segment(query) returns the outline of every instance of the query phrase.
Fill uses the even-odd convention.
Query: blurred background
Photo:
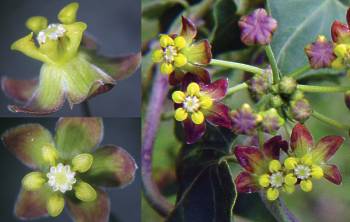
[[[14,213],[14,205],[21,186],[21,180],[30,170],[16,159],[1,143],[0,146],[0,173],[1,177],[0,190],[0,221],[9,222],[22,221],[15,218]],[[114,144],[122,147],[130,153],[135,159],[139,167],[140,165],[139,151],[140,145],[140,118],[104,118],[104,137],[100,145]],[[140,222],[140,192],[141,188],[140,177],[140,172],[138,169],[134,182],[124,188],[107,189],[111,202],[111,209],[110,222]],[[48,129],[54,134],[54,130],[57,118],[0,118],[0,131],[1,135],[7,129],[26,123],[37,123],[41,124]],[[40,222],[67,222],[71,220],[66,209],[61,215],[56,218],[49,218],[34,220]]]
[[[214,58],[219,58],[231,61],[253,64],[257,55],[262,52],[260,47],[245,47],[240,40],[240,32],[237,25],[240,17],[259,7],[265,7],[266,1],[260,0],[241,1],[237,0],[207,0],[163,1],[162,4],[155,0],[142,0],[142,44],[143,60],[142,75],[143,97],[142,109],[145,114],[155,74],[155,69],[151,61],[151,53],[157,41],[159,33],[167,33],[171,27],[179,27],[179,19],[181,15],[191,16],[195,17],[194,21],[198,28],[198,39],[208,38],[211,42]],[[315,222],[327,222],[331,221],[342,222],[350,221],[350,156],[348,131],[338,130],[311,117],[306,124],[312,133],[315,141],[326,135],[340,135],[346,137],[346,142],[329,162],[339,166],[344,182],[338,186],[324,180],[314,181],[313,192],[307,193],[298,190],[291,195],[283,195],[286,204],[300,221]],[[318,16],[311,19],[301,33],[295,39],[305,45],[315,39],[318,34],[323,34],[330,38],[330,24],[335,18],[344,21],[346,9],[349,4],[347,0],[338,1],[308,0],[293,4],[294,0],[271,0],[270,2],[298,5],[297,9],[286,6],[292,14],[276,11],[279,15],[297,24],[302,23],[311,14]],[[175,138],[174,127],[174,120],[168,115],[163,115],[155,143],[153,161],[153,172],[155,180],[165,196],[174,204],[176,200],[177,185],[175,169],[176,158],[182,145],[180,141]],[[344,103],[344,94],[306,94],[314,109],[327,116],[345,124],[350,124],[350,118],[349,111]],[[274,222],[275,220],[263,205],[259,196],[255,194],[239,194],[234,209],[234,213],[237,217],[237,221],[246,222]],[[215,79],[228,76],[231,87],[241,82],[248,76],[240,70],[216,69],[210,67],[209,69]],[[340,80],[333,76],[319,77],[315,76],[301,80],[302,84],[327,85],[350,85],[349,78],[342,77]],[[251,97],[247,91],[241,91],[223,101],[233,110],[247,102],[253,104]],[[150,206],[144,197],[142,203],[142,222],[152,222],[165,221]],[[301,60],[305,65],[307,60],[302,47],[290,49],[299,52]],[[237,164],[231,164],[231,171],[234,178],[242,169]],[[170,99],[167,99],[164,106],[164,114],[174,109]],[[245,141],[246,137],[239,136],[232,147]],[[283,30],[292,33],[295,29],[284,25]],[[305,14],[304,9],[314,9]],[[298,68],[300,64],[294,64],[294,68]],[[317,9],[319,14],[312,14]],[[219,29],[214,24],[220,24]],[[266,65],[260,66],[265,69]]]
[[[77,19],[88,24],[87,32],[96,38],[100,44],[101,48],[101,53],[109,55],[121,55],[140,51],[140,0],[77,0],[80,4]],[[64,0],[6,0],[1,1],[0,16],[0,25],[2,28],[2,33],[0,45],[0,76],[7,76],[14,78],[30,79],[38,76],[41,65],[39,61],[34,60],[18,52],[10,51],[10,46],[13,42],[29,33],[25,26],[26,20],[32,16],[39,15],[47,17],[50,23],[58,22],[57,15],[60,9],[74,1]],[[118,82],[116,86],[110,91],[89,100],[92,115],[98,116],[115,117],[138,117],[140,113],[141,94],[140,89],[140,75],[138,70],[133,76],[125,80]],[[83,115],[83,111],[81,105],[76,105],[71,111],[67,103],[64,108],[51,116],[76,116]],[[19,116],[15,114],[7,110],[7,105],[14,103],[8,98],[1,91],[0,96],[0,116]]]

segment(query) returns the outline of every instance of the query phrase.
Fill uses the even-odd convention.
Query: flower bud
[[[300,122],[303,122],[309,118],[309,117],[312,113],[312,109],[310,103],[305,99],[298,99],[300,100],[295,100],[291,102],[291,113],[294,119]]]
[[[310,44],[305,47],[305,52],[309,60],[309,62],[310,66],[314,69],[326,68],[331,66],[332,62],[335,58],[335,56],[333,52],[334,47],[332,42],[327,40],[325,36],[320,35],[315,42],[314,42]]]
[[[271,70],[269,69],[265,69],[262,75],[255,75],[248,81],[249,89],[255,94],[259,97],[267,93],[269,87],[270,81]]]
[[[298,90],[296,90],[292,96],[292,98],[290,99],[295,100],[299,100],[304,98],[304,93],[302,91]]]
[[[289,77],[285,76],[285,78],[284,76],[279,84],[279,89],[281,93],[287,94],[291,94],[296,90],[297,84],[297,83],[294,78]]]
[[[83,182],[78,182],[77,185],[74,186],[75,192],[75,196],[80,200],[85,202],[89,202],[93,201],[97,198],[97,194],[95,190],[92,186],[87,183]]]
[[[83,173],[89,170],[90,169],[93,162],[93,157],[91,154],[85,153],[84,154],[80,154],[76,156],[72,159],[72,164],[73,170],[78,172]]]
[[[272,133],[277,131],[284,123],[285,122],[283,118],[282,119],[275,108],[272,108],[268,110],[260,113],[263,119],[261,123],[263,128],[263,131],[267,133]]]
[[[283,105],[283,101],[281,97],[278,95],[273,96],[271,97],[271,101],[270,101],[272,106],[275,108],[277,108]]]
[[[258,123],[259,118],[254,112],[250,106],[249,104],[243,104],[241,108],[238,109],[232,113],[233,127],[233,132],[237,134],[240,134],[251,135],[254,133]]]
[[[331,27],[331,32],[332,40],[336,43],[343,42],[341,41],[349,37],[350,35],[350,31],[348,26],[340,22],[341,21],[335,20],[337,21],[334,21]]]
[[[244,44],[249,45],[266,45],[270,43],[272,39],[272,33],[276,30],[277,26],[277,21],[273,18],[267,14],[266,9],[260,8],[255,10],[250,14],[246,16],[241,17],[239,21],[239,26],[241,30],[241,40]]]

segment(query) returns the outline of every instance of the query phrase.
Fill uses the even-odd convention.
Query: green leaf
[[[309,43],[314,41],[318,35],[325,35],[330,40],[330,30],[332,22],[337,19],[343,21],[345,20],[347,7],[338,0],[283,0],[268,0],[267,3],[268,8],[272,15],[278,22],[278,27],[272,41],[272,47],[281,72],[285,74],[307,64],[307,58],[304,52],[304,47]]]
[[[143,1],[142,7],[142,11],[143,17],[152,18],[157,18],[161,16],[165,10],[178,4],[183,6],[184,8],[188,7],[188,4],[186,0],[161,0],[163,1],[155,0],[146,0],[148,1]]]
[[[220,0],[215,3],[213,9],[213,13],[214,25],[212,33],[210,37],[210,40],[212,43],[214,53],[217,52],[223,52],[232,50],[237,48],[237,42],[240,42],[240,37],[236,34],[239,33],[238,22],[239,16],[236,15],[237,9],[235,2],[232,0]]]
[[[229,130],[215,128],[208,125],[208,132],[205,136],[202,141],[196,144],[188,145],[184,145],[178,159],[177,172],[179,190],[178,190],[176,207],[167,220],[169,222],[190,222],[194,221],[209,222],[229,222],[233,221],[233,216],[232,211],[236,197],[236,191],[230,169],[226,161],[222,160],[223,156],[229,155],[232,142],[235,137]]]

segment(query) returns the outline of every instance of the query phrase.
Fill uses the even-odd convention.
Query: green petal
[[[102,84],[113,84],[114,86],[115,81],[101,70],[97,67],[87,61],[86,55],[80,53],[79,55],[64,66],[60,69],[63,69],[64,81],[69,102],[71,106],[74,104],[80,103],[86,99],[92,94],[91,91],[96,83],[97,82],[102,82]]]
[[[49,131],[40,125],[38,124],[26,124],[7,130],[2,136],[2,140],[5,146],[22,162],[29,167],[32,168],[42,167],[46,165],[42,157],[42,147],[45,145],[54,143],[52,137]]]
[[[187,48],[186,47],[183,51],[183,53],[187,58],[189,63],[195,64],[198,65],[204,65],[209,64],[212,57],[211,48],[211,46],[207,40],[203,40],[203,41],[196,42]]]
[[[63,25],[66,30],[65,36],[70,40],[68,41],[64,48],[65,49],[64,54],[65,60],[67,61],[74,57],[78,51],[83,35],[84,31],[86,30],[87,26],[85,23],[81,22],[76,22],[71,24],[65,25]]]
[[[47,216],[48,213],[46,208],[46,204],[48,197],[48,193],[47,189],[43,187],[43,188],[37,191],[27,191],[23,189],[22,188],[20,192],[15,205],[15,216],[23,220],[34,219]]]
[[[137,167],[135,161],[127,151],[122,148],[112,145],[108,145],[99,149],[93,154],[94,160],[90,170],[85,174],[86,180],[93,184],[105,186],[124,186],[130,183],[134,180],[135,174]]]
[[[14,106],[9,106],[9,109],[14,112],[23,112],[35,114],[48,114],[59,110],[62,106],[64,102],[64,94],[63,75],[62,70],[53,65],[45,64],[41,67],[39,83],[32,97],[25,106],[21,107],[13,105]]]
[[[109,218],[110,206],[110,202],[107,193],[99,189],[96,189],[97,193],[97,198],[95,201],[89,202],[84,202],[77,200],[79,199],[67,198],[67,205],[72,217],[75,222],[108,222]]]
[[[123,56],[113,57],[108,57],[100,55],[94,55],[96,56],[91,55],[89,56],[93,56],[91,62],[95,64],[114,79],[115,80],[120,80],[125,79],[132,75],[140,65],[141,61],[141,53],[135,53],[127,55]]]
[[[56,146],[61,158],[70,159],[79,154],[84,153],[88,153],[92,151],[101,141],[103,137],[103,123],[101,118],[60,118],[56,125],[56,134],[55,136]]]

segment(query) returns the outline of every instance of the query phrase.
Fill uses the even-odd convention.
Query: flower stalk
[[[211,59],[210,65],[217,66],[219,66],[227,68],[237,69],[248,72],[253,73],[258,75],[262,75],[264,70],[260,68],[253,66],[245,64],[234,62],[227,61],[215,59]]]
[[[304,66],[299,68],[292,72],[288,74],[289,77],[296,78],[305,73],[309,71],[310,69],[311,71],[311,69],[310,65],[306,65]]]
[[[241,83],[235,86],[229,88],[227,92],[226,96],[228,96],[232,95],[241,90],[247,89],[248,87],[247,83],[243,82],[245,83]]]
[[[151,205],[160,215],[165,216],[169,215],[172,209],[173,209],[173,205],[162,195],[156,184],[153,180],[152,175],[152,158],[154,142],[157,131],[160,121],[162,110],[163,103],[166,97],[168,89],[167,75],[166,77],[158,72],[153,87],[148,108],[145,122],[143,135],[142,156],[142,178],[144,195]]]
[[[298,89],[304,92],[315,93],[340,93],[345,92],[349,90],[350,90],[350,87],[348,86],[319,86],[307,85],[303,85],[299,84],[298,86],[297,84],[297,89]]]
[[[346,130],[350,128],[350,126],[348,126],[344,124],[340,123],[337,121],[322,114],[314,110],[311,115],[315,118],[319,120],[320,121],[337,128],[340,129],[346,129]]]

